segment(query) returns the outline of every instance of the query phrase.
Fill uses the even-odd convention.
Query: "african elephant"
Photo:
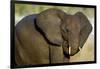
[[[81,12],[77,12],[77,13],[73,15],[69,14],[67,14],[63,11],[59,9],[52,8],[41,12],[39,14],[35,14],[27,16],[24,18],[16,25],[15,30],[15,58],[16,64],[46,64],[57,63],[61,63],[68,62],[70,58],[69,56],[72,56],[78,52],[80,48],[82,48],[88,37],[92,29],[92,27],[89,21],[85,15]]]

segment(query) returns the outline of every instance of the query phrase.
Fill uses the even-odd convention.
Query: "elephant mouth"
[[[69,45],[68,41],[64,41],[62,45],[63,49],[63,53],[66,55],[73,56],[74,55],[81,50],[81,47],[79,45],[78,49],[74,49],[73,47],[69,46]]]

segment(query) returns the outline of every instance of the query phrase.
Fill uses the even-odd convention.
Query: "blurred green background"
[[[88,8],[74,7],[69,7],[65,6],[67,7],[58,6],[54,6],[40,5],[36,5],[32,4],[34,5],[22,4],[17,4],[16,3],[15,8],[16,15],[22,16],[28,14],[38,13],[49,8],[57,8],[63,10],[67,13],[73,14],[79,11],[80,11],[91,17],[92,17],[94,13],[94,9],[92,8]]]

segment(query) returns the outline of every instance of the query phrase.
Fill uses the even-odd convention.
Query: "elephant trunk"
[[[79,36],[75,37],[73,39],[73,37],[69,39],[69,48],[68,46],[69,55],[72,56],[76,54],[79,50]]]
[[[68,41],[64,41],[63,44],[63,50],[65,55],[73,56],[74,55],[81,49],[79,46],[79,39],[78,38],[74,39],[71,39],[71,37]]]
[[[75,41],[74,42],[70,44],[69,42],[69,49],[68,47],[69,55],[72,56],[74,55],[78,52],[79,48],[79,43]]]

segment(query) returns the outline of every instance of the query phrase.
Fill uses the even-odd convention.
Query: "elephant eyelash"
[[[65,28],[64,30],[63,28],[64,32],[69,32],[69,30]]]
[[[62,30],[65,32],[69,32],[69,30],[64,26],[63,25]]]

